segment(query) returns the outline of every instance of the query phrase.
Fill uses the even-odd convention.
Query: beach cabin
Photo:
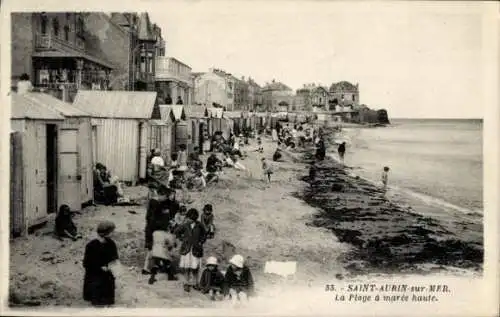
[[[221,121],[221,129],[223,136],[226,140],[229,139],[231,133],[234,129],[234,122],[231,118],[223,117]]]
[[[48,214],[56,212],[60,205],[67,204],[74,211],[81,210],[82,205],[93,200],[92,151],[90,132],[90,115],[48,94],[35,92],[22,94],[12,93],[11,134],[11,230],[14,236],[25,234],[28,228],[45,222]]]
[[[222,126],[221,125],[222,118],[224,113],[223,108],[210,107],[212,108],[207,108],[208,114],[208,118],[209,134],[213,136],[213,133],[217,131],[221,131]]]
[[[45,222],[49,213],[57,212],[57,168],[58,162],[56,153],[57,131],[57,125],[63,122],[65,118],[60,113],[25,96],[11,93],[11,142],[10,153],[11,177],[10,188],[11,192],[10,213],[10,220],[11,232],[14,237],[27,234],[29,228]]]
[[[227,111],[225,112],[224,113],[224,117],[232,120],[233,121],[233,125],[232,130],[235,135],[239,135],[243,130],[243,123],[242,112],[236,111]]]
[[[204,143],[208,140],[208,124],[207,120],[208,116],[208,112],[207,108],[203,106],[189,105],[185,105],[184,110],[187,117],[191,124],[191,135],[192,139],[191,141],[193,148],[198,145],[199,149],[199,153],[202,154],[203,152],[203,147]]]
[[[264,129],[266,125],[266,123],[267,113],[261,112],[256,112],[254,114],[256,121],[256,128],[257,130]]]
[[[148,121],[152,119],[160,119],[160,113],[157,103],[157,92],[131,91],[117,91],[79,90],[72,105],[86,112],[90,113],[92,126],[93,166],[98,162],[104,164],[111,172],[113,176],[117,176],[121,181],[135,185],[139,179],[146,179],[147,158],[146,147],[148,132]]]

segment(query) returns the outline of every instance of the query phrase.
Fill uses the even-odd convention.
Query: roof
[[[329,90],[332,91],[338,92],[347,91],[357,91],[358,89],[358,87],[349,82],[345,81],[340,81],[342,82],[334,83],[331,85]]]
[[[240,118],[242,117],[242,113],[238,111],[225,111],[223,114],[224,117],[229,118]]]
[[[112,13],[111,14],[111,21],[121,26],[126,26],[130,25],[130,23],[124,13],[118,12],[114,12]]]
[[[186,116],[183,105],[161,105],[160,104],[159,109],[160,107],[161,119],[166,121],[169,116],[173,121],[180,120],[185,120]]]
[[[65,117],[57,111],[49,107],[37,100],[28,97],[27,94],[23,94],[11,93],[11,119],[23,119],[46,120],[65,120]]]
[[[209,116],[216,118],[222,118],[223,116],[223,112],[224,112],[222,108],[212,107],[208,108],[207,109]]]
[[[172,109],[171,105],[159,105],[160,112],[160,116],[162,121],[166,121],[169,119],[173,121],[175,121],[175,118],[173,112],[172,114]]]
[[[274,83],[269,83],[265,85],[262,89],[263,91],[266,90],[292,90],[291,88],[284,84],[280,82],[272,82]]]
[[[92,117],[107,118],[138,119],[151,119],[158,92],[130,91],[110,91],[88,90],[79,90],[72,105],[89,113]]]
[[[152,26],[150,22],[148,13],[144,12],[140,14],[138,22],[138,38],[139,40],[148,41],[155,41],[155,37],[153,32],[152,30]]]
[[[326,87],[321,86],[317,86],[313,88],[312,89],[313,94],[314,92],[321,91],[321,90],[328,93],[328,88]]]
[[[184,105],[184,110],[187,117],[200,118],[208,116],[208,112],[206,107],[205,106],[197,105]]]
[[[25,95],[26,98],[29,98],[34,101],[44,105],[66,117],[91,117],[90,113],[84,111],[75,107],[71,104],[54,97],[50,94],[37,92],[32,92]]]
[[[184,110],[184,106],[182,105],[171,105],[173,114],[175,119],[178,120],[184,120],[186,119],[186,115]]]

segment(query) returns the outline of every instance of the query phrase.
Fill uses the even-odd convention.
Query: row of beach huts
[[[226,112],[221,108],[210,108],[194,105],[159,105],[156,92],[80,90],[72,104],[60,100],[46,93],[30,92],[23,94],[11,93],[10,196],[10,225],[12,236],[24,235],[32,227],[46,222],[49,215],[56,212],[60,205],[67,204],[74,211],[81,210],[82,206],[93,201],[93,169],[97,162],[104,164],[123,182],[134,185],[146,177],[147,159],[151,149],[158,148],[165,157],[178,150],[180,144],[186,144],[190,152],[196,147],[203,149],[212,133],[220,130],[227,139],[231,131],[238,135],[244,128],[261,129],[266,126],[273,127],[280,120],[302,121],[306,118],[305,114],[238,112]]]

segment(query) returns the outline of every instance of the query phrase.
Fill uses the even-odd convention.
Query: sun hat
[[[239,268],[243,268],[244,262],[243,256],[236,254],[230,259],[229,263],[234,265]]]
[[[114,231],[115,227],[115,224],[111,221],[107,221],[107,220],[99,223],[97,227],[97,233],[102,236],[105,236],[109,234]]]
[[[218,265],[218,263],[217,258],[216,258],[212,256],[211,256],[207,259],[206,264],[209,265]]]

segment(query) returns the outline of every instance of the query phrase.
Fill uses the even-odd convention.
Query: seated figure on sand
[[[105,204],[106,205],[110,205],[116,203],[118,200],[118,198],[123,196],[123,190],[119,181],[117,177],[112,177],[111,174],[103,164],[97,163],[94,172],[94,198],[96,202]]]
[[[220,271],[218,267],[218,263],[217,258],[212,256],[207,259],[205,268],[202,273],[199,284],[200,289],[203,294],[208,294],[213,302],[217,299],[221,299],[223,289],[224,281],[224,275]]]
[[[55,233],[58,239],[62,240],[66,237],[71,239],[74,241],[83,237],[77,232],[77,228],[72,219],[71,211],[69,206],[64,204],[60,206],[58,213],[55,220]]]
[[[225,274],[224,285],[224,292],[225,296],[235,302],[239,300],[247,300],[249,297],[254,295],[254,283],[252,275],[250,270],[244,263],[244,257],[238,254],[232,257],[230,261],[230,265],[227,270]]]

